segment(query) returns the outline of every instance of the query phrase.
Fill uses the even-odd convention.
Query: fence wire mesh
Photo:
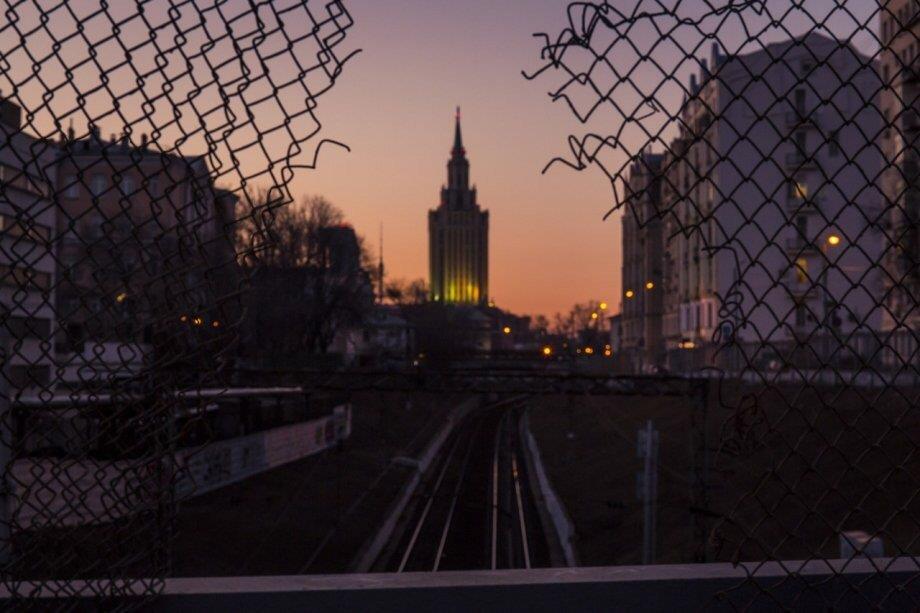
[[[550,94],[588,128],[568,138],[570,153],[550,164],[602,171],[623,214],[623,291],[617,350],[637,372],[678,375],[650,378],[543,377],[529,371],[450,373],[422,380],[412,373],[316,374],[254,371],[244,382],[299,384],[296,395],[312,390],[391,390],[692,395],[696,559],[742,563],[750,579],[717,595],[736,607],[821,601],[832,608],[856,600],[870,607],[898,603],[919,570],[915,563],[906,581],[887,571],[918,554],[918,305],[920,290],[919,22],[916,1],[640,0],[571,3],[563,32],[541,36],[543,65],[527,78],[556,81]],[[342,50],[352,19],[340,1],[37,2],[7,2],[0,39],[0,403],[5,505],[0,511],[0,559],[5,587],[15,596],[141,596],[157,594],[167,577],[177,495],[194,484],[176,453],[181,442],[195,439],[195,418],[209,408],[213,392],[239,383],[250,339],[240,328],[245,308],[274,308],[266,298],[305,278],[258,278],[251,263],[267,258],[284,267],[272,245],[301,239],[273,232],[273,221],[293,199],[289,188],[298,170],[313,167],[321,144],[317,106],[353,54]],[[798,578],[806,561],[822,561],[849,588],[843,593]],[[760,568],[778,561],[787,575],[771,583],[756,579]],[[701,387],[683,375],[716,379],[715,411]],[[873,572],[854,577],[843,572],[857,558],[868,558]],[[328,330],[317,330],[311,343],[329,343]],[[298,264],[317,255],[293,253]]]
[[[320,145],[319,99],[332,87],[352,54],[341,49],[352,21],[342,2],[197,0],[190,2],[5,2],[0,37],[0,323],[3,376],[0,382],[5,488],[0,554],[4,584],[15,597],[51,596],[145,596],[158,592],[167,573],[177,484],[188,478],[177,461],[177,441],[194,428],[191,418],[210,401],[180,399],[176,391],[226,385],[234,360],[251,262],[271,239],[274,213],[292,200],[289,187],[298,170],[313,167]]]
[[[733,2],[642,0],[570,3],[567,26],[556,35],[541,34],[543,63],[528,78],[552,82],[550,100],[567,106],[586,130],[568,138],[570,152],[549,164],[600,170],[609,180],[623,217],[623,292],[619,342],[636,369],[687,372],[703,368],[718,381],[718,423],[711,423],[714,459],[706,495],[713,516],[706,559],[744,563],[750,580],[719,594],[738,609],[768,602],[792,607],[816,596],[827,607],[893,605],[920,569],[914,562],[907,581],[894,581],[886,572],[895,557],[918,554],[918,341],[918,293],[920,177],[918,147],[920,8],[914,0],[815,2],[757,0]],[[843,593],[801,579],[802,561],[843,560],[826,567],[838,574],[860,556],[872,560],[869,576],[846,579]],[[758,570],[769,561],[783,561],[784,576],[770,584],[753,580]],[[791,585],[795,598],[781,601],[777,593]]]

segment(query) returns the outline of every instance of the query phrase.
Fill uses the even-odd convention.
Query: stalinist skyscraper
[[[488,300],[488,212],[481,210],[476,200],[476,189],[469,186],[469,166],[462,140],[459,109],[457,111],[454,143],[448,166],[448,183],[441,191],[440,205],[429,213],[430,296],[433,301],[446,303],[474,305],[485,304]]]

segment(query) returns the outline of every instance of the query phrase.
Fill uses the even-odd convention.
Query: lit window
[[[803,258],[798,258],[796,261],[796,279],[799,284],[804,284],[808,282],[808,263],[807,259]]]
[[[808,188],[805,183],[793,180],[789,182],[789,198],[796,200],[805,200],[808,196]]]

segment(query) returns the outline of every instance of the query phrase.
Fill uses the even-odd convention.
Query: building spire
[[[461,111],[460,106],[457,106],[456,111],[456,119],[455,136],[452,154],[456,157],[461,157],[465,155],[465,150],[462,143],[461,122]]]

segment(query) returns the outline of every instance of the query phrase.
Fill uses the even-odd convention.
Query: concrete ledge
[[[236,577],[197,579],[167,579],[162,595],[150,604],[151,610],[174,611],[222,610],[322,611],[363,610],[386,611],[576,611],[625,610],[659,611],[748,608],[752,610],[773,610],[783,605],[800,610],[833,608],[837,610],[866,610],[874,605],[897,610],[913,609],[920,600],[920,588],[914,580],[920,572],[920,562],[908,558],[870,560],[866,559],[733,565],[727,564],[672,565],[496,571],[310,576]],[[92,582],[96,594],[105,582]],[[80,590],[80,585],[70,585],[72,592]]]
[[[558,497],[546,472],[538,445],[530,429],[529,422],[529,412],[525,411],[521,419],[520,428],[529,468],[532,464],[531,473],[534,477],[532,483],[539,495],[538,506],[546,532],[552,532],[548,536],[551,541],[551,554],[557,557],[556,549],[560,550],[562,558],[558,563],[553,559],[554,566],[578,566],[578,556],[574,545],[575,529],[562,501]]]

